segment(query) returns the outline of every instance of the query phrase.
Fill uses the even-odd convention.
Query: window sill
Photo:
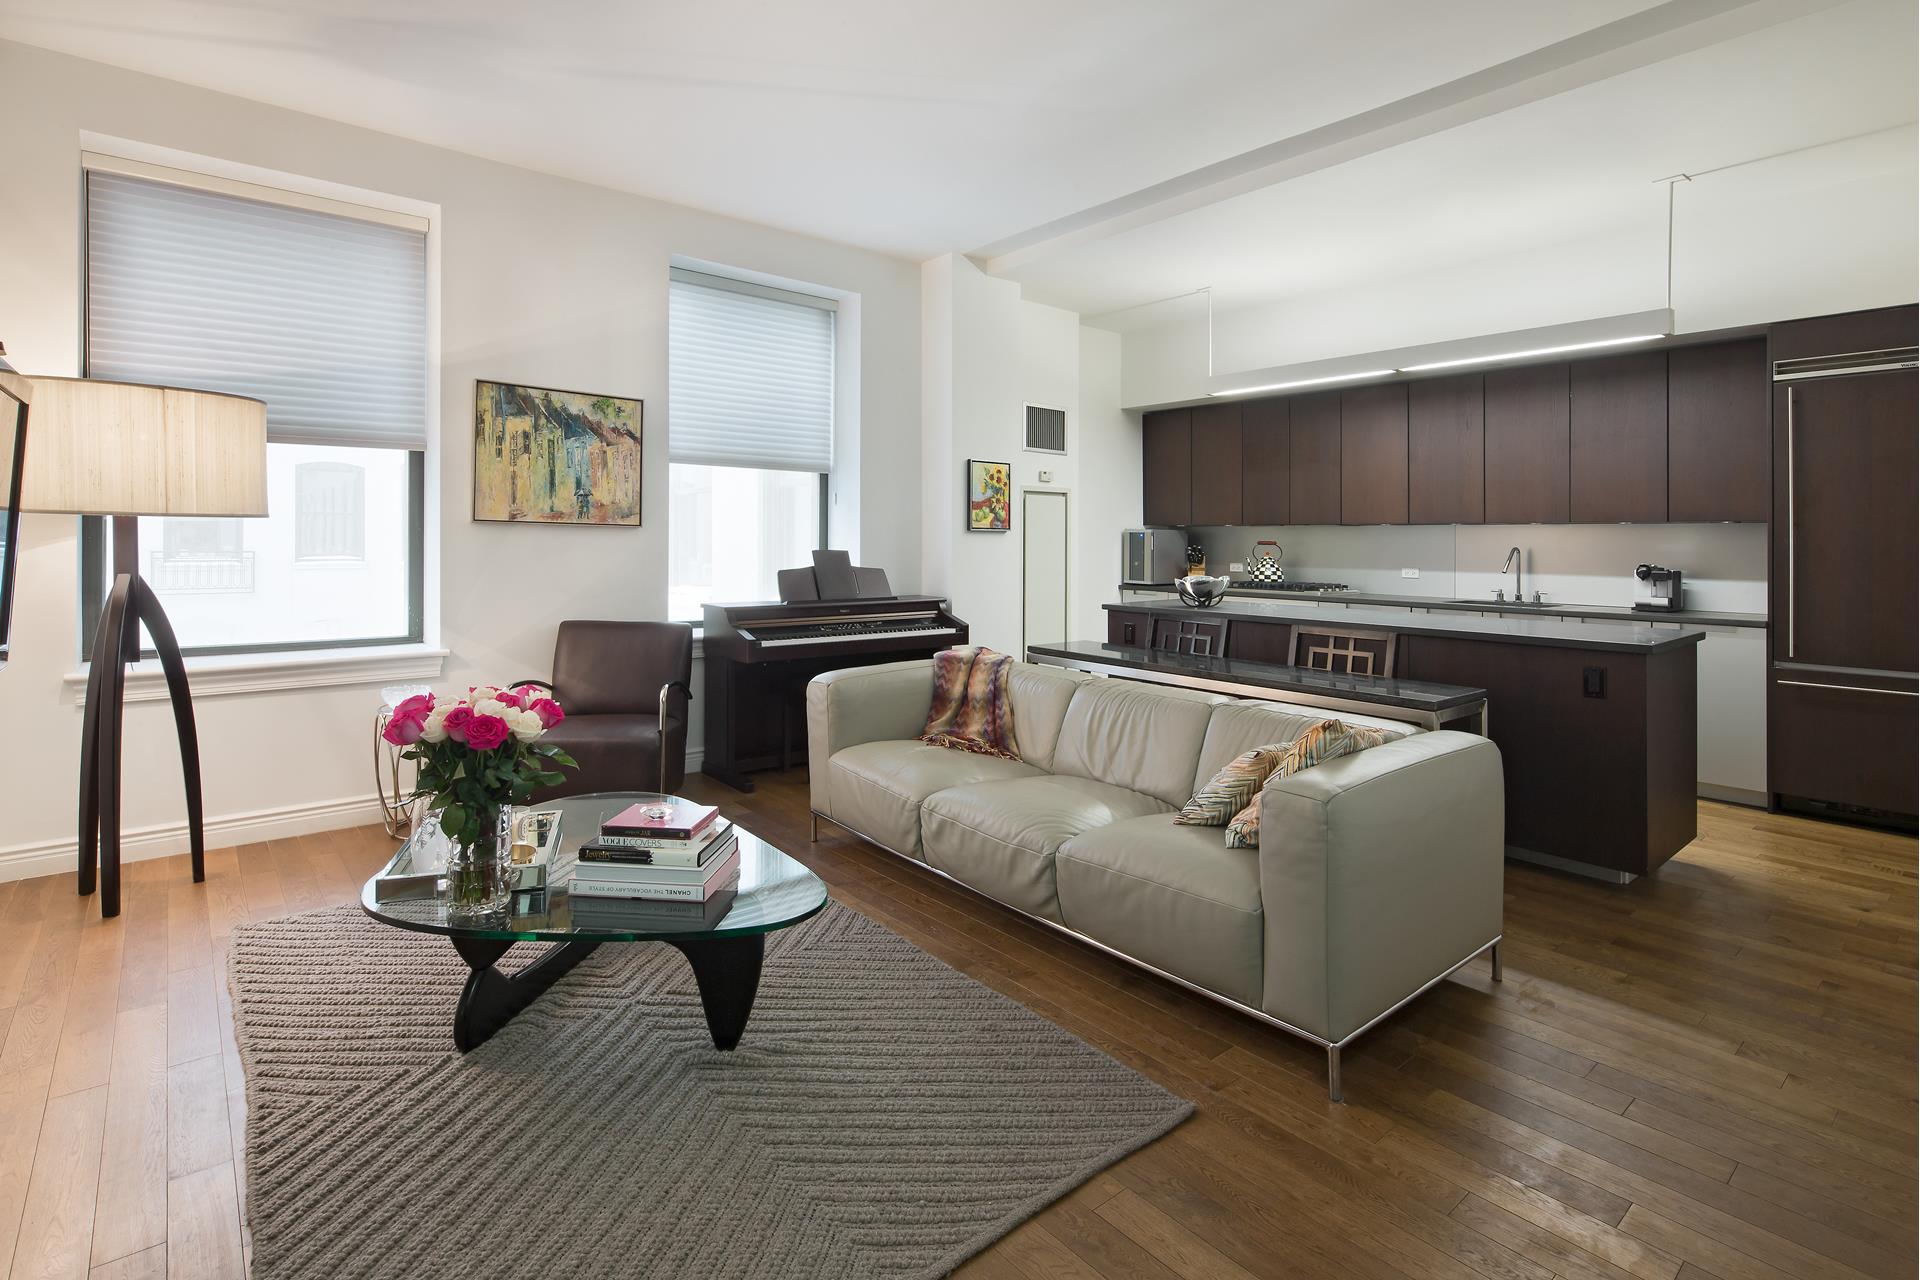
[[[197,698],[335,686],[431,681],[441,677],[448,650],[423,645],[389,646],[187,658],[186,666],[193,697]],[[164,675],[157,658],[132,664],[128,669],[125,697],[126,702],[160,701],[168,698]],[[84,666],[62,677],[75,705],[84,707],[88,669]]]

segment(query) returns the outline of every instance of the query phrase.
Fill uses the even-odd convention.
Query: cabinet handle
[[[1920,699],[1920,691],[1898,690],[1808,681],[1777,679],[1776,683],[1782,685],[1863,693],[1887,696],[1901,696]]]
[[[1796,657],[1796,640],[1797,606],[1795,559],[1796,494],[1795,481],[1795,386],[1787,387],[1787,451],[1786,468],[1787,498],[1787,547],[1788,635],[1787,658]]]

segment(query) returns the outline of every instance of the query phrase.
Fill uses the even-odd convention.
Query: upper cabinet
[[[1242,493],[1242,459],[1243,449],[1242,404],[1232,402],[1195,407],[1191,411],[1191,507],[1190,523],[1196,525],[1238,525],[1244,523]]]
[[[1408,385],[1408,522],[1415,524],[1477,524],[1485,521],[1485,408],[1483,376],[1477,373],[1415,382]]]
[[[1667,351],[1653,350],[1579,361],[1571,365],[1571,479],[1570,511],[1573,522],[1608,523],[1667,521]]]
[[[1405,383],[1352,388],[1341,394],[1340,441],[1340,520],[1346,524],[1404,524],[1408,522],[1408,388]]]
[[[1191,409],[1173,409],[1145,413],[1142,420],[1143,450],[1143,522],[1149,526],[1186,526],[1192,523],[1191,490]]]
[[[1563,363],[1492,370],[1484,376],[1485,522],[1494,524],[1565,523],[1570,520],[1570,456],[1569,365]]]
[[[1241,461],[1242,523],[1249,526],[1285,525],[1291,522],[1291,426],[1290,401],[1286,399],[1264,399],[1245,403],[1242,407],[1242,456]]]
[[[1674,349],[1668,352],[1667,391],[1667,520],[1674,522],[1765,522],[1769,515],[1769,376],[1765,338]]]
[[[1297,525],[1339,524],[1342,519],[1341,395],[1337,391],[1297,397],[1291,400],[1290,523]]]

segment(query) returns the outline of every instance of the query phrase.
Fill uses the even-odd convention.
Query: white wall
[[[440,545],[441,641],[451,652],[442,686],[546,673],[556,621],[571,617],[664,617],[666,547],[666,289],[669,258],[680,254],[858,294],[842,343],[863,423],[855,475],[841,477],[840,508],[858,498],[857,560],[885,567],[901,590],[920,585],[919,473],[919,274],[914,264],[549,176],[19,45],[0,43],[0,112],[8,121],[7,176],[0,195],[0,340],[24,373],[75,374],[80,360],[80,151],[83,130],[431,203],[440,207],[440,455],[428,478]],[[472,383],[482,377],[640,397],[646,402],[642,529],[476,524],[470,521]],[[371,687],[198,699],[210,837],[216,844],[266,831],[368,820]],[[25,517],[11,664],[0,676],[0,699],[18,748],[0,783],[9,829],[0,840],[0,875],[35,868],[73,840],[79,713],[60,677],[77,666],[76,522],[68,517]],[[127,709],[126,829],[155,829],[133,852],[179,849],[180,783],[166,704],[149,701]]]
[[[950,597],[955,612],[970,624],[972,641],[1009,653],[1021,651],[1022,559],[1020,493],[1027,488],[1069,492],[1069,612],[1079,637],[1105,635],[1101,604],[1110,600],[1118,578],[1119,530],[1139,521],[1139,418],[1119,410],[1118,335],[1081,328],[1077,314],[1024,300],[1017,284],[985,275],[964,256],[949,255],[923,263],[923,389],[922,560],[926,590]],[[1012,463],[1015,527],[1005,534],[964,530],[965,463],[970,458]],[[1068,414],[1068,454],[1026,452],[1023,444],[1025,403],[1064,407]]]
[[[1710,174],[1680,185],[1675,194],[1672,300],[1677,332],[1691,333],[1914,301],[1920,261],[1914,229],[1920,218],[1915,128],[1907,126]],[[1229,373],[1658,308],[1667,305],[1665,219],[1654,218],[1546,248],[1404,276],[1385,283],[1213,313],[1212,370]],[[1124,335],[1123,404],[1141,408],[1204,397],[1209,363],[1205,305],[1183,298],[1126,317],[1140,327]]]

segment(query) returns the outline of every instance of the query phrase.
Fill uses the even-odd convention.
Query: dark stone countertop
[[[1371,628],[1412,635],[1431,635],[1467,640],[1646,654],[1699,643],[1707,633],[1697,629],[1658,628],[1643,622],[1587,622],[1559,616],[1505,616],[1494,618],[1443,613],[1415,613],[1383,607],[1353,607],[1332,611],[1282,601],[1229,596],[1216,606],[1201,610],[1175,600],[1166,603],[1143,601],[1104,604],[1103,609],[1127,612],[1184,616],[1202,615],[1232,619]]]
[[[1087,641],[1061,641],[1027,646],[1029,660],[1036,657],[1201,677],[1286,692],[1314,695],[1434,713],[1485,701],[1487,695],[1484,689],[1404,679],[1347,675],[1247,660],[1177,654],[1138,647]]]
[[[1670,613],[1655,613],[1622,606],[1555,604],[1538,607],[1519,607],[1490,600],[1483,602],[1419,596],[1400,596],[1347,591],[1325,594],[1280,592],[1236,585],[1228,589],[1228,600],[1257,600],[1284,603],[1292,601],[1316,601],[1346,606],[1373,606],[1430,610],[1438,612],[1494,613],[1516,617],[1576,618],[1595,621],[1654,622],[1763,629],[1769,623],[1765,614],[1687,610]],[[1173,596],[1176,590],[1171,582],[1150,584],[1124,583],[1118,587],[1123,591],[1154,591]]]

